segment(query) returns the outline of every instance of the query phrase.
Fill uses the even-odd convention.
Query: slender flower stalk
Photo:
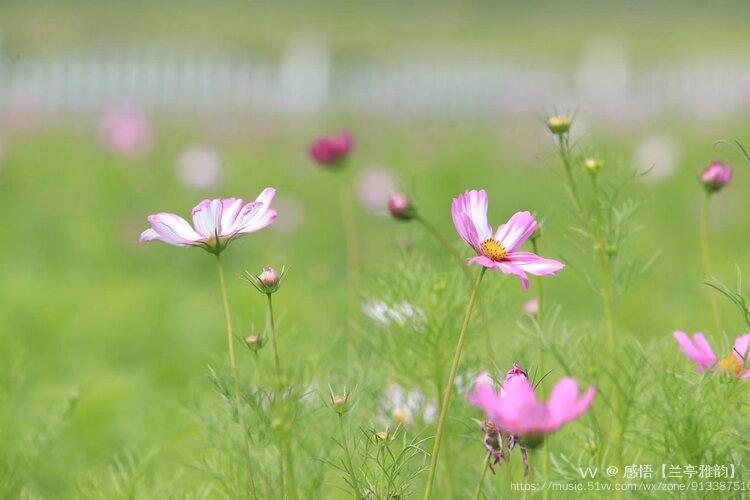
[[[611,260],[607,254],[607,243],[604,231],[605,218],[604,213],[603,204],[596,176],[596,174],[592,174],[592,180],[594,197],[596,205],[595,231],[596,235],[595,251],[601,275],[602,291],[602,295],[607,326],[608,340],[609,346],[613,353],[616,348],[616,332],[614,296],[611,264]]]
[[[486,476],[487,472],[490,467],[490,460],[492,459],[492,455],[488,454],[484,462],[484,465],[476,491],[475,496],[475,500],[480,500],[483,487],[484,480]]]
[[[341,213],[344,226],[346,246],[347,280],[347,323],[346,327],[347,331],[356,326],[356,319],[358,316],[358,304],[357,295],[360,263],[359,260],[359,247],[357,237],[356,223],[350,183],[348,178],[341,178],[340,191]],[[345,335],[345,356],[349,359],[350,344],[349,335]]]
[[[438,423],[437,431],[431,455],[431,460],[428,478],[424,496],[425,500],[430,498],[433,487],[436,474],[439,454],[446,423],[448,410],[454,385],[456,375],[460,361],[466,334],[473,310],[476,303],[481,282],[488,268],[483,266],[477,277],[472,291],[458,339],[452,364],[450,369],[448,382],[445,387],[442,400]]]
[[[238,422],[242,432],[247,456],[247,474],[253,497],[257,498],[256,489],[252,465],[252,460],[250,450],[250,444],[245,425],[241,406],[239,382],[236,357],[234,347],[234,338],[232,321],[227,292],[223,267],[220,256],[217,252],[217,266],[220,288],[223,301],[227,332],[228,348],[234,388],[236,410]]]
[[[701,208],[700,223],[700,240],[703,269],[706,279],[711,279],[713,274],[710,255],[708,218],[711,193],[707,191],[704,197]],[[709,290],[708,295],[713,322],[717,333],[721,334],[724,331],[720,317],[716,295]]]
[[[348,468],[350,477],[352,482],[351,485],[354,490],[354,494],[355,498],[362,498],[362,496],[356,472],[354,468],[350,450],[348,443],[347,434],[345,429],[343,412],[339,412],[338,415],[340,432],[342,440],[342,445],[344,449],[347,469]]]

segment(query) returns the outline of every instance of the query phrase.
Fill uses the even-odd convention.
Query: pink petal
[[[230,198],[222,200],[222,210],[221,223],[222,233],[227,234],[232,234],[235,228],[236,221],[244,202],[241,198]]]
[[[498,263],[482,255],[481,255],[470,258],[467,262],[467,265],[471,265],[476,264],[486,267],[490,269],[498,269]]]
[[[141,233],[139,240],[141,243],[160,239],[159,235],[151,228],[147,229]]]
[[[495,234],[494,239],[498,241],[505,249],[509,253],[514,252],[524,244],[537,228],[537,222],[529,211],[515,213],[506,224],[500,226]]]
[[[744,362],[746,360],[748,353],[748,348],[750,345],[750,333],[739,336],[736,338],[733,349],[733,355],[739,360]]]
[[[147,217],[153,231],[158,235],[158,239],[150,233],[144,235],[150,240],[157,239],[173,245],[182,246],[196,245],[205,239],[193,229],[188,222],[175,214],[167,213],[160,213]]]
[[[539,276],[544,275],[555,275],[557,271],[562,269],[566,266],[558,261],[541,257],[533,253],[527,252],[515,252],[508,254],[507,261],[520,268],[524,271],[531,274]]]
[[[564,378],[557,383],[549,399],[547,406],[549,408],[552,420],[556,428],[561,426],[565,423],[578,417],[587,411],[595,395],[595,389],[590,387],[580,400],[578,386],[575,380],[571,378]]]
[[[749,379],[750,377],[750,369],[748,369],[740,373],[739,378],[742,379]]]
[[[492,231],[487,221],[488,198],[484,190],[477,191],[471,190],[463,193],[453,200],[452,207],[452,212],[454,223],[458,232],[467,243],[476,249],[483,241],[492,236]],[[473,227],[473,231],[468,230]]]
[[[519,377],[503,382],[503,395],[502,402],[497,409],[498,422],[501,428],[509,432],[517,434],[524,434],[536,427],[546,427],[548,418],[548,412],[538,399],[530,382]]]
[[[203,200],[193,209],[192,214],[193,221],[196,231],[204,237],[209,239],[217,236],[221,234],[222,201],[218,199],[212,200]]]
[[[684,354],[696,364],[699,371],[702,372],[717,362],[716,356],[705,338],[701,333],[696,333],[693,337],[692,341],[683,331],[675,331],[673,335]]]
[[[277,212],[275,210],[267,209],[264,206],[259,211],[255,213],[255,216],[246,222],[238,229],[236,234],[247,234],[258,231],[272,224],[275,220],[277,216]]]
[[[514,263],[509,261],[501,261],[496,263],[496,269],[498,269],[504,273],[514,275],[519,277],[521,283],[522,289],[528,289],[529,285],[529,279],[525,271]]]

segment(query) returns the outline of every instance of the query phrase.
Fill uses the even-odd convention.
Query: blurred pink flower
[[[106,115],[100,125],[100,134],[103,144],[114,152],[126,156],[134,157],[146,155],[151,149],[153,138],[152,128],[147,118],[133,109],[115,111]]]
[[[346,131],[341,131],[339,133],[317,139],[309,148],[309,153],[312,159],[321,165],[326,166],[338,165],[348,158],[354,146],[354,140],[352,135]]]
[[[497,393],[491,384],[478,382],[473,393],[468,396],[469,403],[483,410],[493,426],[508,434],[534,438],[542,438],[546,434],[554,432],[566,423],[579,417],[589,409],[595,395],[595,389],[591,386],[581,397],[576,381],[571,378],[564,378],[556,384],[546,405],[539,400],[531,383],[524,374],[516,373],[504,382],[501,393]]]
[[[468,264],[478,264],[487,268],[500,270],[504,273],[518,276],[524,289],[529,287],[528,273],[539,276],[544,275],[553,275],[565,266],[561,262],[543,258],[533,253],[518,251],[537,228],[537,223],[531,213],[526,211],[515,213],[507,223],[498,227],[497,231],[493,234],[492,228],[487,221],[488,199],[485,190],[477,191],[473,190],[465,192],[453,200],[452,207],[453,222],[462,239],[472,247],[479,255],[468,260]]]
[[[750,378],[750,368],[745,369],[745,363],[750,345],[750,333],[745,334],[737,337],[734,344],[732,353],[723,359],[719,360],[703,334],[699,332],[694,334],[692,340],[684,331],[674,331],[673,335],[677,342],[680,348],[687,357],[696,364],[698,371],[702,373],[711,368],[717,366],[723,369],[725,372],[742,379],[746,379]]]
[[[388,201],[389,196],[396,190],[397,186],[396,180],[391,173],[386,170],[379,168],[367,168],[359,173],[356,181],[358,197],[362,204],[373,213],[384,215]]]
[[[212,149],[200,146],[196,146],[188,149],[183,152],[180,157],[177,164],[177,171],[180,181],[187,187],[194,189],[205,189],[214,188],[218,186],[222,171],[222,161],[220,155]]]
[[[147,217],[151,227],[142,232],[140,242],[159,240],[175,246],[199,246],[212,253],[217,254],[224,250],[233,239],[262,229],[273,223],[277,214],[270,206],[275,194],[275,188],[266,188],[254,202],[246,203],[241,199],[232,198],[224,199],[203,200],[192,211],[193,227],[184,219],[172,213],[159,213]]]
[[[718,161],[715,161],[703,170],[700,176],[700,180],[709,193],[714,193],[730,183],[733,177],[733,171],[732,167],[723,163]]]
[[[525,302],[522,308],[523,314],[530,316],[536,316],[539,312],[539,298],[532,298]]]

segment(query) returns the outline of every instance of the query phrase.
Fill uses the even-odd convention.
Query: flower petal
[[[515,252],[508,254],[507,261],[520,268],[526,272],[537,276],[546,275],[555,275],[557,271],[562,269],[566,266],[558,261],[544,258],[530,252]]]
[[[703,372],[708,368],[716,363],[717,357],[706,340],[702,333],[695,333],[692,341],[685,332],[679,331],[674,331],[673,335],[684,354],[697,365],[698,371]]]
[[[495,234],[494,239],[498,241],[508,253],[514,252],[524,244],[529,237],[533,234],[537,227],[537,222],[530,212],[525,211],[515,213],[506,224],[499,226]]]
[[[554,388],[547,404],[555,427],[558,428],[567,422],[578,417],[588,410],[595,394],[595,388],[589,388],[585,394],[579,400],[579,391],[577,383],[573,378],[564,378],[558,382]]]
[[[549,411],[538,399],[530,382],[519,377],[503,382],[503,395],[502,402],[498,407],[498,413],[499,427],[512,434],[525,434],[537,431],[546,431],[550,424]]]
[[[497,269],[499,262],[494,261],[489,258],[481,255],[470,258],[467,262],[467,265],[471,265],[476,264],[486,267],[490,269]]]
[[[212,200],[203,200],[193,209],[192,216],[194,225],[197,232],[206,238],[213,238],[221,235],[222,201],[217,198]]]
[[[151,228],[147,229],[141,233],[139,240],[142,243],[160,239],[159,234]]]
[[[270,187],[263,190],[254,202],[246,204],[242,209],[238,217],[234,230],[235,234],[246,234],[254,232],[264,228],[273,223],[277,216],[276,210],[270,209],[271,203],[276,193],[275,189]]]
[[[463,193],[453,200],[452,207],[452,214],[455,227],[461,236],[468,244],[477,249],[482,242],[492,236],[492,230],[487,221],[488,199],[485,190],[471,190]],[[469,229],[473,227],[473,232]]]
[[[222,204],[221,227],[223,235],[229,235],[233,234],[238,216],[244,204],[243,198],[229,198],[222,200]]]
[[[194,230],[186,220],[174,214],[168,213],[160,213],[147,217],[151,227],[158,237],[153,237],[153,233],[143,234],[140,236],[150,238],[144,241],[150,241],[157,239],[173,245],[182,246],[196,245],[204,241],[204,238]]]
[[[733,354],[737,359],[741,361],[745,361],[747,357],[748,353],[748,348],[750,345],[750,333],[739,336],[736,339],[733,348]]]
[[[525,271],[514,263],[510,261],[501,261],[496,263],[496,269],[498,269],[504,273],[514,275],[519,277],[521,284],[523,289],[528,289],[529,285],[529,279]]]

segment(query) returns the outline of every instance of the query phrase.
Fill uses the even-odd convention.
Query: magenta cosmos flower
[[[709,192],[716,192],[731,182],[733,175],[733,171],[732,167],[721,162],[716,161],[703,170],[700,176],[700,181]]]
[[[703,334],[699,332],[694,334],[692,340],[684,331],[675,331],[673,334],[680,348],[687,357],[696,364],[697,369],[702,373],[711,368],[717,366],[721,368],[727,373],[742,379],[746,379],[750,378],[750,368],[745,369],[745,363],[750,345],[750,333],[745,334],[737,337],[734,344],[732,353],[723,359],[719,360]]]
[[[275,195],[275,188],[265,188],[254,202],[245,203],[242,199],[233,198],[223,199],[203,200],[192,211],[193,227],[184,219],[172,213],[160,213],[148,216],[148,221],[151,227],[143,232],[140,237],[140,242],[159,240],[175,246],[197,246],[217,255],[226,248],[231,241],[237,237],[258,231],[273,223],[277,215],[271,208],[271,203]]]
[[[596,390],[591,386],[581,397],[576,381],[571,378],[564,378],[557,383],[547,403],[540,402],[531,383],[522,371],[513,374],[515,367],[508,374],[500,392],[496,392],[492,385],[485,380],[478,379],[474,392],[468,396],[468,401],[484,411],[488,420],[498,429],[511,435],[524,437],[525,444],[537,444],[547,434],[554,432],[568,422],[577,418],[587,411],[593,400]]]
[[[328,166],[337,165],[344,161],[349,155],[353,149],[354,145],[354,140],[352,135],[346,131],[341,131],[339,133],[317,139],[309,148],[309,153],[312,159],[321,165]]]
[[[530,212],[516,212],[507,223],[498,227],[495,233],[487,221],[488,199],[485,190],[473,190],[465,192],[453,200],[452,207],[453,222],[462,239],[476,251],[478,256],[469,259],[468,264],[478,264],[491,269],[497,269],[506,274],[512,274],[519,277],[523,288],[528,288],[529,284],[527,273],[535,275],[553,275],[565,266],[561,262],[543,258],[533,253],[518,251],[537,228],[537,222]]]

